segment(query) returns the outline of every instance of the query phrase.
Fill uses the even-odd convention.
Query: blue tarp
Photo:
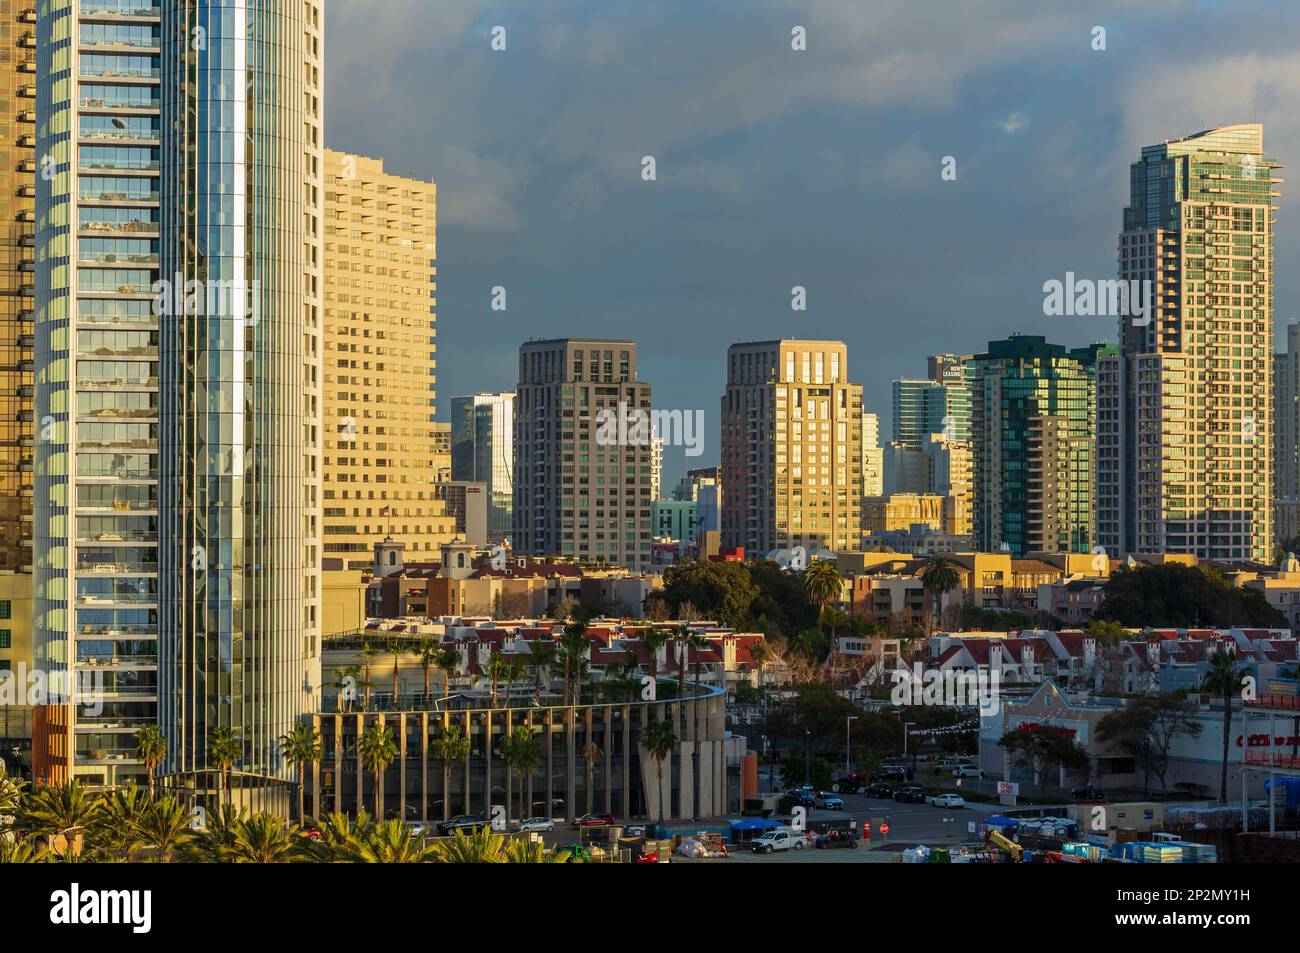
[[[765,830],[783,826],[782,822],[768,818],[747,818],[745,819],[731,822],[731,828],[733,832],[738,831]]]

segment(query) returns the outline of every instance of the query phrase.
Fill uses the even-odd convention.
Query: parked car
[[[1085,784],[1074,788],[1070,792],[1071,798],[1082,800],[1105,800],[1105,795],[1101,790],[1089,784]]]
[[[572,825],[573,829],[615,826],[617,822],[614,816],[609,813],[597,812],[583,815],[575,820]]]
[[[555,830],[555,825],[553,819],[544,817],[533,817],[518,822],[514,829],[518,832],[551,832]]]
[[[952,777],[962,779],[967,778],[982,779],[982,771],[978,766],[970,764],[961,764],[954,768],[952,772]]]
[[[954,794],[943,794],[930,797],[928,800],[931,805],[943,808],[965,808],[965,801],[961,796]]]
[[[817,835],[814,841],[814,846],[819,849],[825,849],[839,847],[846,847],[852,849],[857,847],[857,837],[852,833],[843,833],[837,830],[833,830],[829,832]]]
[[[434,825],[416,821],[407,821],[406,824],[413,836],[418,837],[426,837],[433,836],[435,832]]]
[[[890,799],[894,797],[895,790],[892,785],[885,783],[873,783],[865,789],[866,796],[872,798],[877,798]]]
[[[814,791],[810,790],[795,789],[787,792],[781,800],[787,802],[787,806],[782,808],[779,802],[778,807],[783,813],[789,810],[788,805],[796,805],[811,808],[815,806],[815,800]]]
[[[766,831],[753,840],[751,850],[755,853],[761,854],[792,849],[797,850],[803,849],[806,839],[804,834],[789,828],[776,828]]]
[[[473,815],[458,815],[445,822],[437,824],[437,832],[443,836],[449,836],[458,831],[468,834],[484,829],[490,828],[491,822],[483,813]]]
[[[830,810],[844,810],[844,802],[839,796],[827,791],[823,791],[817,793],[816,800],[816,806],[823,809]]]
[[[872,782],[887,782],[904,783],[912,779],[913,773],[911,769],[901,766],[882,766],[871,775]]]
[[[924,803],[926,797],[922,788],[918,786],[907,786],[899,789],[894,793],[893,798],[896,802],[911,803]]]

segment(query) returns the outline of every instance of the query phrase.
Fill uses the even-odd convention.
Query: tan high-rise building
[[[33,383],[34,202],[36,163],[34,151],[35,62],[34,43],[35,0],[0,0],[0,137],[0,257],[0,670],[33,665],[31,610],[32,596],[32,517]],[[30,737],[30,725],[15,717],[14,724],[0,723],[0,738]]]
[[[346,568],[359,569],[371,566],[374,544],[387,536],[404,543],[408,560],[437,559],[441,544],[455,537],[455,521],[433,487],[451,476],[449,427],[435,423],[436,185],[385,173],[382,160],[326,150],[325,295],[325,346],[324,557],[342,559]]]
[[[36,163],[34,153],[35,84],[34,65],[34,0],[0,0],[0,140],[5,144],[0,153],[0,299],[0,572],[31,571],[33,402],[34,193]]]
[[[734,344],[728,349],[727,390],[721,401],[722,433],[721,471],[724,488],[721,522],[722,546],[746,548],[746,555],[761,556],[773,550],[802,546],[808,549],[857,549],[860,540],[862,493],[862,398],[860,385],[848,383],[846,345],[836,341],[782,340]]]
[[[1191,554],[1203,559],[1269,561],[1273,554],[1273,240],[1279,164],[1263,155],[1263,130],[1260,124],[1241,124],[1212,129],[1145,148],[1130,170],[1131,194],[1119,240],[1119,278],[1137,288],[1150,287],[1149,310],[1120,316],[1120,352],[1098,365],[1097,540],[1112,556],[1130,552]]]

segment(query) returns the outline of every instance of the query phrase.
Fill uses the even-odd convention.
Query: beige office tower
[[[556,339],[526,342],[520,349],[519,377],[514,404],[513,549],[520,554],[560,556],[643,569],[650,564],[652,535],[652,413],[650,384],[637,381],[636,345],[628,340]]]
[[[860,542],[862,493],[862,401],[860,385],[847,383],[847,346],[835,341],[782,340],[734,344],[728,349],[727,390],[722,399],[722,481],[726,489],[722,504],[721,534],[723,547],[744,547],[747,555],[761,556],[780,548],[855,550]]]
[[[326,150],[325,311],[324,557],[343,560],[345,568],[360,569],[371,565],[374,544],[389,536],[404,544],[408,560],[436,559],[441,546],[455,537],[455,521],[434,486],[450,478],[450,439],[448,426],[435,424],[436,185],[384,172],[383,160]]]
[[[1262,125],[1242,123],[1143,148],[1140,160],[1130,167],[1131,196],[1119,242],[1119,277],[1128,281],[1152,283],[1151,311],[1120,317],[1121,354],[1098,362],[1098,468],[1097,541],[1110,552],[1186,553],[1217,560],[1270,560],[1273,542],[1273,237],[1278,163],[1263,156]]]

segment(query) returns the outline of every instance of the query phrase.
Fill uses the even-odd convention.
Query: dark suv
[[[901,788],[893,794],[894,801],[908,803],[925,803],[925,797],[924,790],[918,786],[907,786]]]
[[[491,827],[491,822],[485,815],[477,814],[475,815],[458,815],[445,822],[437,824],[437,834],[444,836],[451,835],[458,831],[468,834]]]

